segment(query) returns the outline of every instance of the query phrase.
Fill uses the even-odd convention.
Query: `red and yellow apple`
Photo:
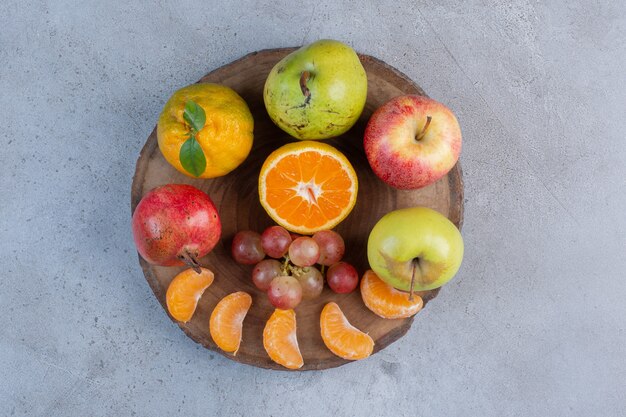
[[[390,212],[381,218],[369,234],[367,251],[370,267],[383,281],[399,290],[408,291],[424,291],[438,288],[450,280],[457,272],[462,262],[464,249],[462,237],[458,229],[448,218],[436,211],[425,207],[411,207]]]
[[[462,143],[461,131],[457,120],[452,111],[442,104],[425,96],[411,95],[404,95],[393,98],[375,111],[368,123],[364,137],[364,148],[370,165],[377,176],[390,186],[400,189],[415,189],[424,187],[437,181],[449,172],[458,160]]]

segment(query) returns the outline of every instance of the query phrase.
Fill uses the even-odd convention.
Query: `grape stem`
[[[285,255],[284,258],[285,259],[282,266],[282,274],[284,275],[288,275],[288,272],[290,272],[290,263],[289,265],[290,260],[288,255]]]

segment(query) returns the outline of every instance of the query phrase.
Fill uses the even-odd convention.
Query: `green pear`
[[[275,65],[268,76],[264,88],[264,101],[268,114],[276,125],[293,137],[303,140],[315,140],[331,138],[343,134],[355,124],[362,112],[366,101],[367,91],[367,75],[355,51],[346,44],[333,40],[320,40],[309,45],[302,47],[286,56]]]
[[[367,251],[370,267],[383,281],[399,290],[408,291],[424,291],[438,288],[450,280],[456,273],[460,267],[463,257],[464,248],[462,236],[456,226],[446,217],[430,208],[422,207],[413,207],[393,211],[382,217],[370,232]]]

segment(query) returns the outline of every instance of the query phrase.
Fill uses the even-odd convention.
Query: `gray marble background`
[[[456,5],[447,1],[319,1],[296,4],[290,1],[223,3],[204,1],[3,0],[0,4],[0,307],[0,415],[58,416],[265,415],[327,416],[623,416],[625,411],[626,353],[626,4],[622,1],[469,1]],[[129,191],[136,158],[166,99],[176,89],[195,81],[207,72],[258,49],[297,45],[328,37],[346,41],[359,51],[379,57],[417,81],[433,97],[449,105],[458,115],[464,134],[463,164],[466,188],[465,235],[466,254],[462,271],[419,316],[407,336],[370,359],[328,371],[301,373],[270,372],[234,363],[195,344],[172,323],[154,298],[138,266],[129,226]]]

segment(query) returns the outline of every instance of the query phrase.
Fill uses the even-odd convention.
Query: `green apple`
[[[425,207],[413,207],[393,211],[382,217],[373,228],[369,236],[367,249],[370,266],[381,279],[397,289],[405,291],[424,291],[438,288],[450,280],[456,273],[461,265],[464,249],[462,237],[456,226],[442,214]]]
[[[355,124],[362,112],[366,101],[367,91],[367,75],[355,51],[346,44],[333,40],[320,40],[290,53],[275,65],[268,76],[264,88],[264,101],[268,114],[275,124],[293,137],[303,140],[315,140],[331,138],[343,134]]]

